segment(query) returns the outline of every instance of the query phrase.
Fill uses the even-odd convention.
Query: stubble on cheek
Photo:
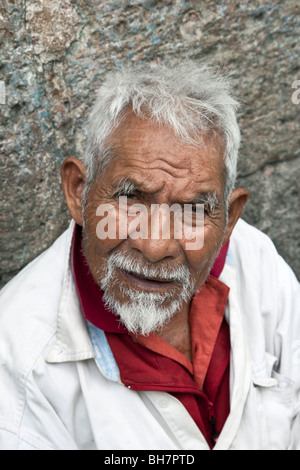
[[[85,223],[82,232],[82,242],[81,247],[82,253],[89,268],[91,274],[94,280],[100,288],[99,281],[105,274],[107,267],[107,262],[105,254],[99,247],[99,241],[96,236],[96,230],[94,227],[94,234],[89,221]]]

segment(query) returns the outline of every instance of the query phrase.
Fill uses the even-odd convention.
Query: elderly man
[[[4,288],[1,294],[0,337],[0,445],[2,449],[151,449],[162,450],[249,449],[293,449],[299,447],[299,418],[300,340],[299,283],[266,236],[240,219],[248,194],[244,188],[235,189],[236,167],[240,136],[235,114],[237,106],[227,81],[207,68],[192,62],[184,62],[173,68],[140,66],[125,68],[108,76],[100,89],[89,120],[87,147],[84,163],[75,158],[67,158],[61,167],[64,194],[72,219],[69,229],[44,253],[35,260]]]

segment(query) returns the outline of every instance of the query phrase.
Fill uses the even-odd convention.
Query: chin
[[[122,301],[116,299],[115,295],[111,294],[107,290],[104,294],[103,299],[106,305],[119,319],[125,326],[129,332],[135,334],[148,335],[156,332],[168,323],[180,310],[187,298],[181,295],[174,298],[162,298],[161,294],[148,293],[144,292],[131,292],[127,299],[123,298]]]

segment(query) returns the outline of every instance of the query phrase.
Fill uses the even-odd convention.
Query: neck
[[[184,305],[180,311],[172,317],[170,321],[155,334],[160,337],[176,349],[187,357],[190,362],[192,362],[191,339],[189,318],[190,302]]]

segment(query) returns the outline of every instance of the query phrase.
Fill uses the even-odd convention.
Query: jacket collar
[[[77,293],[75,283],[72,266],[72,251],[73,235],[75,226],[75,222],[72,220],[66,233],[67,240],[66,245],[66,251],[65,270],[57,318],[57,332],[55,344],[47,356],[46,360],[51,363],[86,360],[95,357],[94,351],[90,339],[86,322],[83,315]]]

